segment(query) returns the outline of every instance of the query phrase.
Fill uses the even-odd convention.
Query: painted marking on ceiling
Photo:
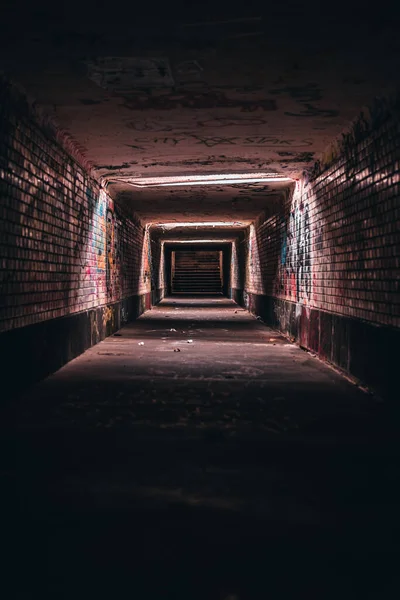
[[[132,89],[139,88],[156,87],[161,88],[174,86],[174,82],[168,58],[155,58],[125,57],[98,57],[93,60],[86,61],[88,71],[88,75],[91,80],[101,87],[124,93],[130,93]]]

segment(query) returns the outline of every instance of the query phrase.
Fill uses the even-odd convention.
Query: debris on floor
[[[193,343],[193,341],[194,340],[191,339],[187,340],[187,343]]]
[[[178,348],[174,348],[174,352],[180,352],[180,349]]]
[[[144,342],[139,342],[138,345],[140,346],[144,346]]]

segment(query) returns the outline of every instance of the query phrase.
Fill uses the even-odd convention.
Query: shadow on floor
[[[198,310],[202,310],[212,308],[214,309],[219,308],[230,308],[236,305],[233,300],[220,295],[217,295],[213,297],[209,297],[189,295],[182,295],[178,296],[165,297],[157,306],[164,308],[175,307],[177,306],[181,308],[195,308]]]
[[[17,572],[13,582],[17,598],[111,598],[239,600],[274,598],[393,598],[400,585],[398,567],[400,539],[400,486],[398,416],[386,405],[378,403],[319,361],[292,344],[275,342],[280,337],[233,304],[212,307],[198,315],[198,304],[171,306],[162,304],[91,349],[21,397],[1,424],[3,497],[9,501],[8,517],[10,546],[18,540]],[[193,323],[189,345],[187,331],[172,331],[166,315],[182,312],[171,324]]]

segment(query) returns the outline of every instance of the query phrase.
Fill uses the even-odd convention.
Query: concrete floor
[[[394,598],[400,586],[398,565],[400,522],[398,514],[400,492],[398,420],[390,406],[361,391],[329,367],[293,345],[228,299],[182,299],[170,298],[28,391],[9,408],[2,422],[4,488],[12,490],[10,512],[17,517],[10,536],[18,541],[18,562],[24,575],[15,579],[18,598],[186,598],[217,599],[290,598],[306,592],[308,598]]]

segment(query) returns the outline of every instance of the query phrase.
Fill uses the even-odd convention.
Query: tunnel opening
[[[222,264],[222,252],[210,249],[195,250],[185,249],[184,248],[171,252],[171,295],[189,294],[206,295],[221,295],[223,283]]]
[[[223,296],[227,297],[229,293],[230,281],[231,244],[165,244],[165,264],[168,296]]]
[[[153,290],[152,297],[154,306],[163,298],[173,295],[217,295],[233,299],[238,302],[243,296],[243,271],[244,257],[242,245],[249,220],[233,220],[232,216],[223,221],[210,222],[206,221],[178,222],[172,220],[168,223],[161,223],[152,222],[150,226],[152,281]]]

